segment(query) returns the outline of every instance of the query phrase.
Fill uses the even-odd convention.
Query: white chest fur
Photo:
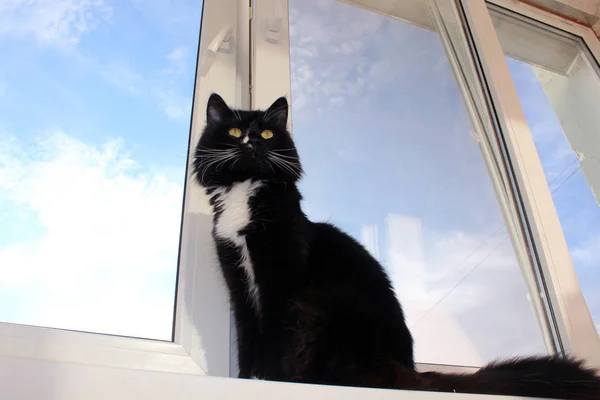
[[[238,232],[247,227],[251,220],[251,213],[249,202],[263,182],[246,180],[246,181],[236,183],[228,190],[225,188],[219,188],[214,193],[219,195],[216,201],[222,210],[215,226],[215,232],[218,237],[232,242],[239,248],[241,255],[240,266],[244,269],[247,279],[248,293],[257,312],[259,309],[259,290],[255,280],[255,275],[245,237]]]

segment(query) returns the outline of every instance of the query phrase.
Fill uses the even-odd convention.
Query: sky
[[[126,0],[0,0],[0,205],[0,320],[12,322],[170,340],[171,332],[179,232],[193,82],[202,5],[200,1]]]
[[[140,0],[0,0],[0,269],[0,321],[170,340],[181,209],[198,32],[202,8],[200,1]],[[408,324],[415,334],[417,361],[477,366],[494,358],[546,351],[494,192],[438,34],[331,0],[291,0],[290,16],[293,130],[307,177],[301,182],[305,209],[312,219],[332,221],[362,242],[383,263],[406,310]],[[554,113],[529,64],[508,60],[544,165],[582,284],[596,322],[600,326],[599,275],[594,270],[600,249],[600,214],[584,178],[575,170],[574,160]],[[599,223],[580,224],[595,218]]]

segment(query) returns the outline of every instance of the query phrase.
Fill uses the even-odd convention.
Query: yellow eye
[[[238,128],[231,128],[228,133],[229,133],[229,135],[236,138],[240,138],[242,134],[241,130]]]
[[[274,135],[272,131],[270,130],[263,130],[261,133],[261,137],[264,139],[269,139],[273,137]]]

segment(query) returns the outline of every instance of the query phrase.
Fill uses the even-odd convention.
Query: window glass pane
[[[522,105],[546,176],[582,290],[597,329],[600,332],[600,251],[600,79],[598,66],[580,41],[565,35],[549,31],[502,13],[492,10],[492,15]]]
[[[4,1],[0,15],[0,208],[0,321],[6,322],[171,340],[184,176],[197,45],[202,1],[142,1],[138,0],[48,1]]]
[[[546,353],[545,347],[494,191],[452,72],[425,3],[420,1],[366,2],[374,11],[334,0],[291,0],[290,18],[293,130],[306,173],[301,189],[305,198],[305,208],[312,220],[330,220],[360,240],[386,267],[406,311],[408,323],[415,337],[417,362],[471,365],[477,366],[494,358],[522,354]]]

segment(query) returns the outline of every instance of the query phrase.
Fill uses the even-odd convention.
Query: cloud
[[[0,0],[0,36],[27,37],[32,37],[40,43],[46,45],[69,46],[77,44],[84,34],[96,28],[98,24],[110,18],[113,9],[102,0]]]
[[[301,114],[306,105],[310,103],[313,109],[320,105],[327,107],[331,98],[345,98],[349,93],[361,94],[365,83],[352,76],[366,67],[368,61],[362,56],[370,38],[383,22],[381,17],[373,13],[366,13],[344,4],[334,4],[330,2],[310,1],[301,5],[293,4],[290,9],[290,27],[292,88],[294,111],[294,115]],[[340,100],[332,100],[334,104]]]
[[[90,70],[101,77],[104,81],[128,94],[153,99],[157,105],[170,119],[187,121],[190,113],[193,81],[196,54],[189,51],[187,44],[192,42],[195,47],[198,37],[197,32],[188,32],[182,36],[181,28],[177,34],[169,30],[168,37],[175,43],[171,49],[165,53],[162,60],[153,53],[149,54],[143,48],[124,58],[120,46],[106,56],[102,50],[98,54],[97,44],[91,44],[92,48],[79,47],[73,50],[85,34],[97,28],[100,23],[111,19],[113,7],[103,0],[0,0],[0,38],[32,38],[41,44],[48,45],[71,50],[66,52],[68,68],[78,67]],[[110,28],[114,35],[126,35],[139,26],[115,25]],[[188,11],[187,15],[184,11],[199,5],[185,4],[177,5],[178,13],[187,18],[193,18]],[[7,88],[0,75],[0,98]],[[167,8],[170,2],[153,2]],[[149,65],[147,57],[153,57],[153,66]],[[48,74],[54,76],[54,71],[48,70]],[[200,12],[196,14],[199,22]],[[98,55],[104,59],[97,60]],[[118,7],[126,7],[124,3]]]
[[[160,72],[155,84],[155,95],[165,114],[170,118],[176,120],[188,120],[191,110],[192,87],[185,87],[185,84],[193,85],[193,80],[182,80],[186,76],[193,76],[195,64],[188,48],[184,46],[178,46],[171,50],[165,57],[165,66]],[[188,93],[184,95],[186,88]]]
[[[292,91],[294,114],[302,118],[307,104],[311,104],[310,109],[314,111],[337,108],[346,103],[366,101],[369,95],[386,96],[382,91],[408,76],[417,83],[429,80],[434,73],[437,86],[448,81],[453,89],[457,87],[436,33],[382,15],[340,2],[326,2],[315,0],[301,2],[295,2],[290,9],[290,48]]]
[[[117,61],[99,62],[80,56],[79,60],[83,66],[90,68],[97,73],[108,83],[129,94],[140,97],[152,98],[163,113],[172,120],[188,121],[191,111],[192,96],[195,71],[195,64],[193,56],[186,46],[177,46],[164,55],[162,66],[155,70],[143,74],[137,71],[135,67],[125,60]],[[160,65],[160,60],[155,64]]]
[[[124,91],[133,94],[140,94],[140,92],[144,90],[145,85],[144,78],[129,65],[124,62],[111,61],[111,62],[97,67],[97,69],[100,74],[107,82]]]
[[[188,55],[188,51],[186,47],[182,46],[181,46],[174,49],[166,56],[167,60],[171,61],[174,65],[179,71],[183,71],[184,64],[182,64],[182,60],[184,62]]]
[[[528,292],[511,246],[504,229],[499,229],[491,234],[455,231],[437,231],[423,225],[420,219],[397,214],[387,217],[387,268],[398,296],[404,306],[407,322],[415,338],[417,361],[466,365],[479,365],[496,358],[516,354],[545,353],[545,348],[535,315],[528,299]]]
[[[186,46],[176,46],[164,56],[162,67],[154,72],[143,75],[137,71],[127,63],[113,61],[103,64],[94,63],[89,60],[82,60],[93,68],[110,84],[128,93],[138,96],[151,96],[159,107],[170,119],[188,121],[191,109],[193,87],[193,79],[188,79],[195,74],[193,57]]]
[[[172,318],[182,196],[182,183],[171,178],[171,172],[164,168],[156,168],[150,173],[129,156],[122,140],[117,139],[95,146],[81,141],[60,131],[54,131],[29,144],[11,137],[0,140],[0,204],[10,212],[9,221],[3,221],[8,227],[25,227],[27,235],[23,238],[15,228],[12,237],[0,241],[0,291],[4,300],[0,308],[0,319],[12,322],[124,335],[170,339]],[[22,218],[21,214],[30,214],[34,220]]]
[[[600,234],[597,234],[590,237],[583,243],[571,250],[571,254],[573,259],[576,263],[580,263],[585,265],[594,266],[600,265]]]
[[[130,3],[136,8],[135,12],[150,21],[154,27],[158,28],[173,35],[186,35],[190,34],[197,37],[203,8],[203,1],[193,0],[130,0]]]

